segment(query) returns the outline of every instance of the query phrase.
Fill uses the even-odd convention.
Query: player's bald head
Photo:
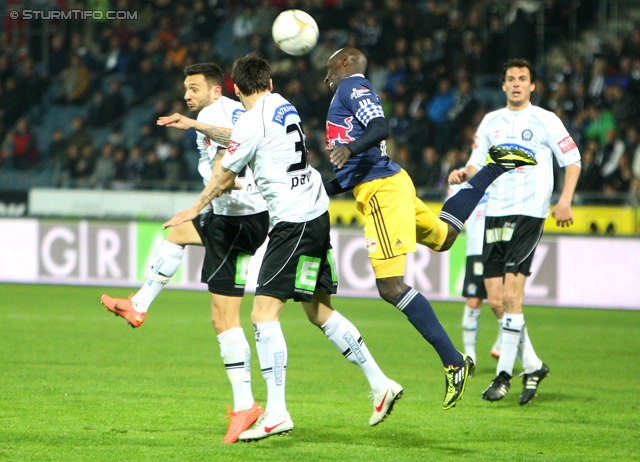
[[[364,54],[356,48],[352,47],[346,47],[337,51],[328,59],[326,67],[327,71],[327,75],[325,81],[334,93],[342,80],[355,74],[364,74],[367,66],[367,60]]]
[[[362,51],[354,47],[345,47],[335,52],[329,59],[329,63],[328,65],[340,63],[346,69],[350,69],[351,71],[348,75],[358,74],[359,73],[364,74],[367,66],[367,59]]]

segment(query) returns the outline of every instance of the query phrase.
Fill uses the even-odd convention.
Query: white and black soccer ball
[[[313,49],[317,42],[319,35],[319,30],[317,24],[311,15],[301,10],[289,9],[279,14],[272,25],[272,36],[275,43],[281,50],[290,55],[297,56],[304,55]]]

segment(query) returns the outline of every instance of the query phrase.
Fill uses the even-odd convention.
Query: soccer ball
[[[288,54],[296,56],[302,55],[310,51],[316,45],[319,34],[318,26],[312,16],[302,10],[290,9],[279,14],[275,20],[272,27],[272,37],[277,46],[283,51]]]

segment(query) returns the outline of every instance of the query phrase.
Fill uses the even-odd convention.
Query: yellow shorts
[[[402,170],[397,174],[390,177],[372,180],[354,187],[354,193],[358,210],[362,213],[364,220],[364,232],[370,260],[387,260],[416,250],[416,242],[437,251],[441,248],[446,238],[448,230],[447,224],[441,220],[417,197],[412,181],[406,171]],[[379,265],[373,264],[374,269]],[[404,274],[404,266],[401,273]]]

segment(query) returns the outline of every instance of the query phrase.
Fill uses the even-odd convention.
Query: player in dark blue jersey
[[[414,185],[406,172],[386,155],[385,140],[388,136],[389,128],[378,97],[370,82],[364,76],[368,60],[361,51],[351,46],[335,52],[328,61],[325,81],[335,94],[329,107],[326,129],[326,148],[337,177],[324,185],[330,195],[353,190],[358,209],[363,214],[365,239],[380,296],[403,312],[412,324],[437,351],[444,366],[447,386],[443,406],[444,410],[452,408],[462,396],[473,361],[456,349],[437,318],[429,302],[422,294],[404,283],[406,253],[415,252],[417,241],[435,251],[446,251],[451,247],[462,227],[491,183],[507,169],[499,163],[492,163],[479,171],[461,191],[446,201],[439,218],[416,196]]]

